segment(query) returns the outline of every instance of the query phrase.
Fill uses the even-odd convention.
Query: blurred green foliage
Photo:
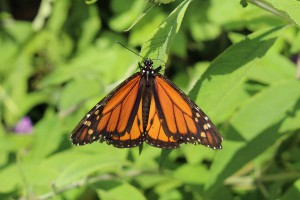
[[[0,151],[0,199],[159,199],[163,200],[172,199],[297,199],[300,195],[300,81],[300,25],[300,2],[295,0],[285,1],[259,0],[238,1],[200,0],[157,0],[153,1],[127,0],[96,1],[92,0],[68,0],[16,1],[2,0],[0,4]],[[68,139],[69,134],[85,113],[121,81],[137,70],[138,57],[114,42],[119,41],[132,49],[141,49],[140,55],[154,59],[158,58],[166,62],[165,74],[187,93],[210,117],[217,124],[224,138],[223,150],[215,151],[202,146],[182,145],[180,149],[166,151],[145,145],[140,156],[138,148],[128,149],[118,149],[108,145],[95,143],[74,148]],[[31,128],[30,124],[20,131],[15,126],[27,116],[32,120],[32,131],[26,134],[26,127]],[[164,64],[157,61],[155,66]]]

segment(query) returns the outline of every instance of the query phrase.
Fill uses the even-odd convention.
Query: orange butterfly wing
[[[148,133],[144,136],[146,137],[145,141],[149,144],[153,146],[166,149],[177,148],[178,148],[180,143],[176,140],[166,134],[165,129],[163,126],[166,123],[162,122],[164,121],[164,117],[160,117],[159,112],[160,112],[156,104],[156,100],[155,102],[154,97],[152,94],[152,99],[151,99],[149,115],[148,123],[146,129],[146,133]]]
[[[137,146],[143,143],[142,134],[143,127],[141,123],[142,119],[141,92],[140,84],[141,78],[140,74],[136,73],[122,83],[95,106],[87,114],[80,122],[71,133],[70,137],[74,145],[82,145],[93,142],[100,139],[100,142],[106,141],[108,143],[120,148]]]
[[[193,102],[175,85],[163,75],[157,74],[154,80],[154,84],[152,88],[152,99],[150,105],[150,110],[148,124],[146,130],[148,134],[146,139],[147,143],[154,146],[168,149],[173,148],[177,148],[182,143],[191,143],[195,144],[198,143],[216,149],[222,148],[221,143],[223,139],[216,127],[199,107]]]
[[[75,128],[70,135],[73,144],[78,145],[82,145],[93,142],[97,140],[111,144],[119,148],[127,148],[142,145],[144,141],[153,146],[166,149],[177,148],[183,143],[201,144],[216,149],[221,149],[222,137],[215,126],[200,108],[183,93],[180,89],[164,76],[158,73],[161,68],[152,69],[152,61],[146,58],[143,62],[145,66],[140,66],[141,71],[128,78],[91,109]]]

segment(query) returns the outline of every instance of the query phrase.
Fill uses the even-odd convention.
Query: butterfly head
[[[140,68],[143,73],[155,75],[160,71],[162,67],[160,66],[155,69],[153,69],[153,61],[149,58],[147,58],[143,60],[143,66],[140,65]]]
[[[153,61],[149,58],[145,58],[147,59],[144,59],[143,64],[144,64],[144,68],[148,69],[152,69],[153,65]]]

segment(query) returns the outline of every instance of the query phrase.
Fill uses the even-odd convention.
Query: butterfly
[[[216,127],[202,110],[185,94],[173,83],[165,76],[159,73],[162,67],[153,68],[153,61],[147,57],[139,64],[140,72],[135,73],[124,81],[92,108],[79,123],[70,134],[70,138],[74,145],[83,145],[96,141],[105,142],[119,148],[128,148],[137,146],[141,146],[145,142],[152,146],[164,149],[170,149],[177,148],[183,143],[201,144],[214,149],[221,149],[222,136]]]

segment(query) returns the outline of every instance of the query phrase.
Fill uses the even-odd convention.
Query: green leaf
[[[300,5],[299,1],[295,0],[286,1],[268,0],[249,0],[249,2],[254,4],[258,6],[275,14],[280,16],[294,24],[300,28],[300,14],[299,9],[300,11]]]
[[[290,80],[275,84],[263,90],[259,93],[253,96],[251,100],[234,116],[231,122],[231,126],[227,131],[228,133],[223,143],[224,150],[218,152],[212,167],[210,180],[206,185],[206,195],[211,197],[215,195],[216,191],[223,187],[222,182],[227,178],[242,168],[242,167],[262,153],[276,142],[281,136],[279,131],[283,122],[286,118],[287,113],[295,104],[298,100],[300,95],[300,81]]]
[[[150,174],[152,175],[145,174],[141,174],[135,178],[135,181],[140,185],[142,189],[149,189],[156,186],[157,185],[168,180],[170,180],[170,177],[168,177],[162,174]]]
[[[118,160],[108,154],[103,154],[101,155],[90,155],[92,156],[85,155],[73,161],[68,165],[64,167],[64,168],[59,175],[56,180],[55,183],[56,186],[61,186],[65,185],[74,181],[77,181],[90,175],[96,172],[100,172],[105,173],[110,172],[110,173],[114,172],[114,173],[118,172],[120,168],[120,164]]]
[[[59,110],[63,111],[67,110],[89,98],[99,96],[99,91],[101,91],[101,87],[100,89],[99,84],[98,82],[94,80],[89,80],[77,79],[67,83],[62,92],[60,104],[59,102]],[[80,92],[80,95],[77,94]]]
[[[35,160],[39,160],[49,155],[55,151],[59,146],[61,142],[61,139],[63,131],[63,121],[56,115],[53,113],[55,112],[50,109],[48,109],[46,114],[45,115],[34,128],[34,139],[33,144],[31,148],[30,155],[28,158]]]
[[[143,17],[156,5],[148,1],[146,1],[142,12],[139,15],[128,29],[124,30],[126,31],[130,31]]]
[[[201,145],[191,145],[190,144],[183,146],[183,145],[180,147],[184,153],[184,155],[188,163],[193,165],[204,162],[206,160],[213,160],[214,156],[217,151],[214,151],[211,149]]]
[[[155,30],[155,28],[159,26],[166,17],[167,16],[161,9],[157,8],[158,9],[151,9],[153,10],[146,15],[145,15],[141,21],[137,24],[135,26],[130,32],[129,41],[128,43],[133,46],[137,46],[142,45],[147,41],[150,40],[153,34],[153,30]]]
[[[43,192],[49,191],[51,188],[51,182],[57,174],[56,171],[46,166],[42,166],[35,163],[29,163],[25,164],[19,163],[10,166],[0,171],[0,192],[7,193],[12,191],[18,188],[24,189],[28,187],[34,188],[34,192],[40,194]]]
[[[254,34],[242,41],[230,47],[213,61],[207,71],[202,75],[200,80],[196,83],[189,96],[206,112],[213,121],[221,112],[224,107],[222,104],[227,102],[224,101],[227,96],[234,96],[235,89],[240,85],[247,76],[248,71],[255,66],[271,47],[274,43],[276,39],[275,38],[278,33],[278,28]]]
[[[260,65],[255,66],[249,73],[248,76],[251,80],[253,80],[266,84],[270,84],[281,81],[286,80],[292,79],[295,77],[296,71],[294,64],[289,60],[278,53],[275,53],[272,51],[266,54],[261,60],[259,64]]]
[[[282,118],[283,115],[286,115],[285,111],[286,112],[293,107],[300,96],[300,81],[284,81],[277,84],[275,84],[259,93],[253,96],[249,102],[242,108],[239,111],[231,120],[231,124],[235,131],[236,131],[247,141],[251,140],[256,137],[260,133],[267,128],[273,125],[277,120]]]
[[[17,171],[17,167],[16,165],[12,165],[10,166],[5,168],[0,171],[0,192],[3,193],[7,193],[14,190],[16,188],[22,186],[22,181],[20,176],[18,172]]]
[[[101,189],[102,190],[98,189],[97,191],[100,199],[117,200],[130,200],[134,199],[139,200],[146,200],[145,196],[139,190],[133,186],[127,183],[123,183],[118,185],[106,191]]]
[[[185,184],[203,184],[207,181],[209,177],[209,173],[207,169],[203,166],[199,165],[192,165],[186,164],[180,167],[175,170],[173,176],[179,180],[180,180]]]
[[[300,129],[300,100],[299,100],[295,107],[292,110],[289,114],[286,119],[283,123],[280,129],[280,132],[295,131],[295,130]]]
[[[263,27],[268,28],[277,26],[284,25],[281,19],[274,19],[274,17],[269,15],[263,10],[251,5],[246,8],[242,8],[240,4],[236,1],[223,1],[220,5],[220,1],[216,0],[209,1],[210,5],[207,10],[207,16],[208,26],[213,26],[214,24],[218,28],[222,30],[234,30],[246,28],[252,30],[261,30]],[[269,23],[272,26],[268,26]]]
[[[120,0],[114,0],[113,3],[112,7],[116,9],[116,10],[124,7],[127,8],[126,10],[122,9],[122,12],[117,13],[117,15],[110,20],[109,23],[110,27],[114,30],[119,31],[123,31],[127,29],[128,29],[133,22],[138,18],[141,11],[143,9],[144,3],[143,1],[129,1],[131,2]]]
[[[192,37],[198,42],[202,43],[204,41],[217,39],[217,38],[221,33],[221,27],[217,24],[213,22],[210,20],[208,15],[212,8],[212,1],[193,1],[187,13],[188,21]],[[222,14],[218,12],[214,12],[213,15],[212,19],[217,21],[218,16],[216,15],[220,15]],[[222,7],[226,4],[231,3],[226,1],[227,2],[222,2]],[[231,14],[231,12],[226,14],[226,16],[223,15],[222,18],[226,17]],[[196,15],[194,14],[197,13]]]
[[[144,57],[148,57],[154,59],[159,59],[165,62],[167,61],[168,53],[173,39],[175,35],[179,30],[183,18],[186,10],[189,4],[192,0],[185,0],[179,5],[177,7],[158,28],[154,31],[153,36],[153,37],[142,46],[142,49],[140,54]]]
[[[101,26],[101,22],[98,11],[96,5],[91,5],[86,8],[86,9],[82,11],[82,7],[84,6],[80,5],[78,9],[80,9],[81,10],[80,14],[80,18],[84,18],[84,22],[81,26],[80,28],[82,31],[81,35],[78,41],[78,51],[83,51],[90,46],[93,42],[96,36],[99,32]],[[77,14],[79,14],[79,12],[74,12]],[[83,21],[80,19],[78,19],[78,21]],[[83,16],[83,11],[84,11],[84,15]]]
[[[97,144],[93,144],[85,146],[75,147],[66,151],[64,151],[54,154],[51,156],[46,158],[41,164],[41,165],[48,166],[48,167],[56,170],[62,173],[70,163],[73,163],[73,161],[79,160],[83,158],[88,158],[86,159],[94,160],[96,159],[99,164],[107,162],[115,162],[115,161],[121,164],[126,162],[127,151],[123,149],[116,149],[111,146],[103,144],[103,145],[99,144],[95,143]],[[99,154],[101,158],[97,158],[99,157]],[[86,167],[85,165],[84,168]]]

